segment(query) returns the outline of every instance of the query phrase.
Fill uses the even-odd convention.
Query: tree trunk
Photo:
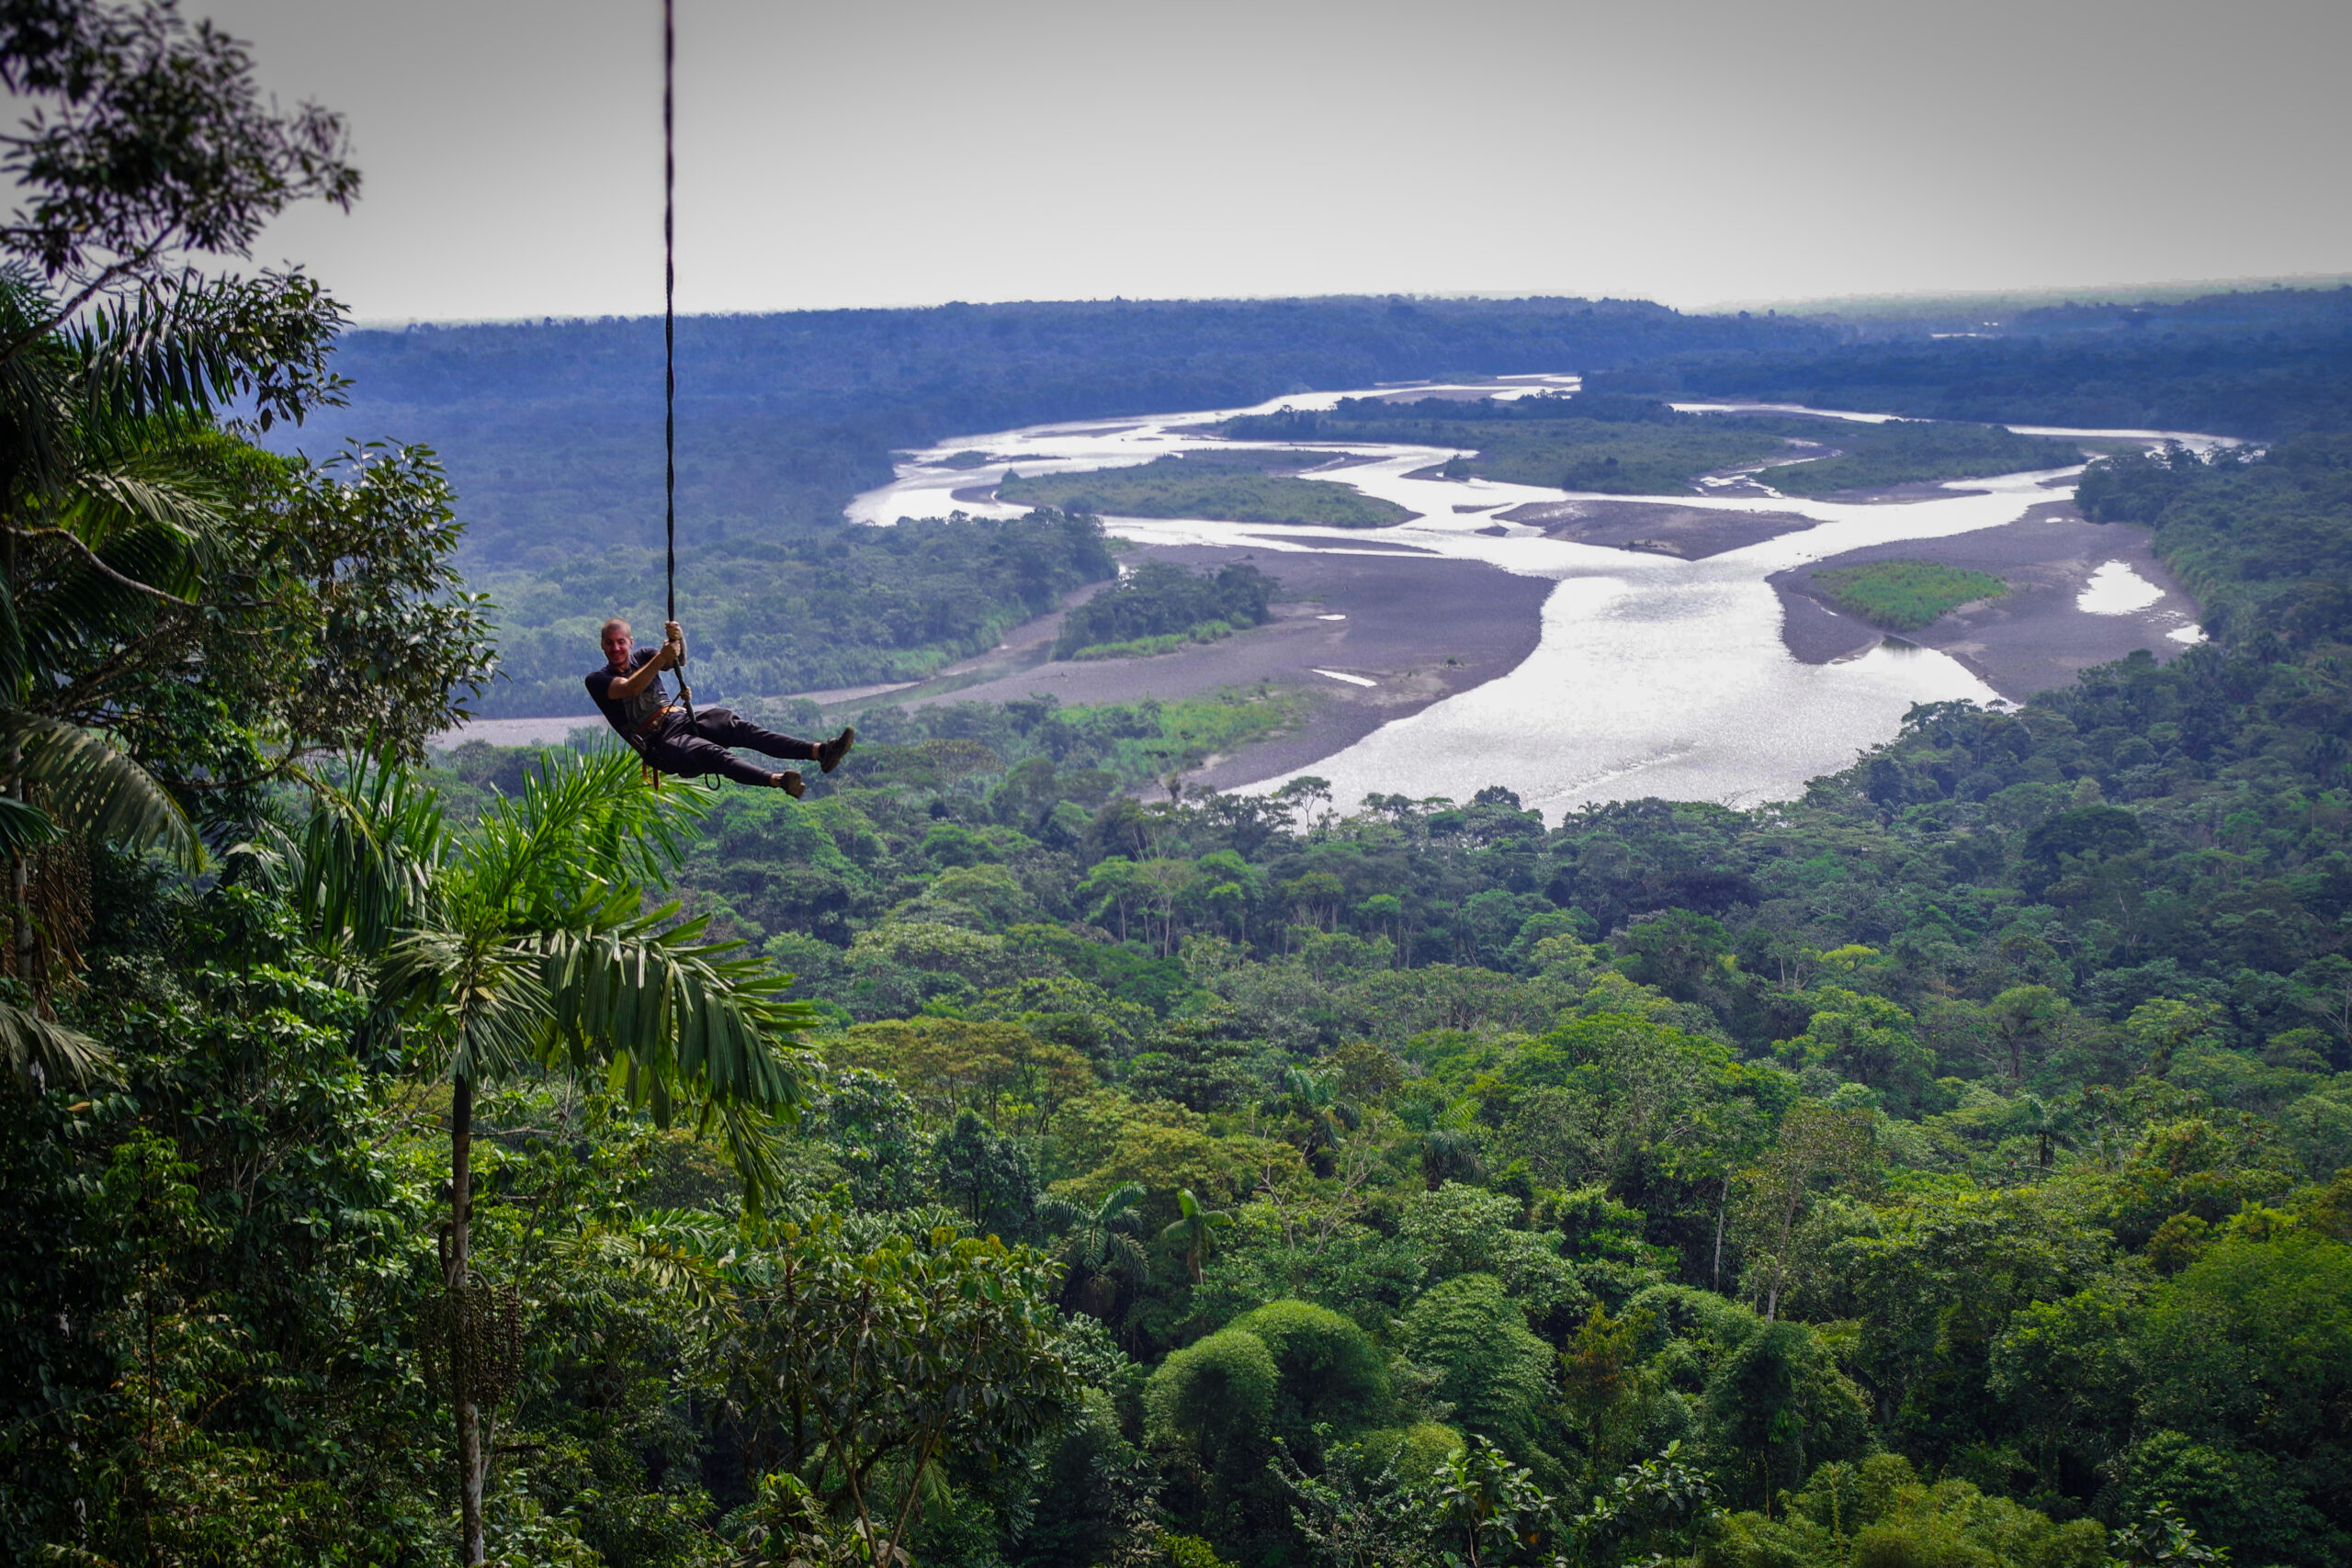
[[[11,856],[10,874],[12,925],[11,961],[15,976],[30,988],[34,983],[35,936],[29,910],[29,862],[22,852]],[[22,743],[20,739],[11,743],[7,754],[7,793],[20,802],[28,798],[23,772]],[[12,532],[6,536],[5,560],[0,558],[0,571],[4,571],[10,604],[15,602],[16,574],[16,537]],[[19,694],[12,691],[7,696],[12,703],[19,699]]]
[[[1720,1294],[1720,1280],[1722,1256],[1727,1205],[1728,1189],[1731,1178],[1728,1169],[1724,1179],[1719,1197],[1717,1224],[1715,1229],[1710,1289]]]
[[[30,863],[28,856],[20,852],[10,856],[12,937],[10,960],[12,975],[38,996],[36,982],[36,939],[29,907]],[[9,795],[20,802],[26,798],[21,744],[10,746],[7,760]]]
[[[1789,1237],[1797,1206],[1802,1201],[1802,1186],[1792,1190],[1783,1212],[1774,1257],[1765,1319],[1769,1323],[1776,1321],[1778,1297],[1780,1293]]]
[[[445,1285],[450,1299],[453,1341],[464,1335],[465,1311],[469,1302],[469,1239],[470,1214],[470,1126],[473,1105],[473,1084],[463,1076],[454,1078],[451,1117],[451,1240]],[[448,1359],[451,1402],[457,1417],[461,1511],[461,1562],[471,1568],[485,1562],[482,1497],[484,1474],[481,1424],[473,1389],[467,1384],[467,1356],[459,1344],[453,1342]]]

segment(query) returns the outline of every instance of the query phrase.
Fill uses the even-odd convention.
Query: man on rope
[[[815,744],[756,727],[725,708],[703,708],[689,717],[681,699],[674,699],[664,690],[659,672],[679,666],[685,654],[679,623],[665,622],[665,640],[660,648],[635,648],[628,622],[617,617],[605,621],[599,635],[606,663],[585,677],[586,689],[605,718],[652,770],[689,779],[716,772],[743,785],[781,788],[797,799],[805,793],[799,771],[769,772],[735,756],[730,748],[747,748],[777,759],[817,761],[822,773],[831,773],[854,743],[854,729],[845,728],[831,740]]]

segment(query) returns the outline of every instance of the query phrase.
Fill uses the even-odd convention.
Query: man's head
[[[600,633],[601,645],[610,666],[626,671],[633,651],[633,640],[630,626],[626,620],[616,617],[605,622]]]

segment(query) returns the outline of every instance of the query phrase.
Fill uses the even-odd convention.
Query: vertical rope
[[[673,0],[662,0],[662,93],[665,417],[665,621],[676,620],[675,571],[675,498],[676,478],[675,441],[674,245],[674,39]],[[678,671],[679,689],[690,724],[693,720],[693,706],[682,660]]]

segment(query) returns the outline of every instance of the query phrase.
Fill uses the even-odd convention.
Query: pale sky
[[[755,310],[1012,299],[1463,292],[1643,296],[1682,307],[1854,294],[2006,290],[2351,272],[2352,6],[2342,0],[1984,0],[1980,3],[1443,0],[1202,0],[1180,6],[1046,0],[679,0],[681,310]],[[647,313],[659,310],[659,0],[184,0],[254,44],[266,86],[345,110],[367,186],[353,215],[306,209],[279,222],[256,259],[305,261],[367,321]]]

